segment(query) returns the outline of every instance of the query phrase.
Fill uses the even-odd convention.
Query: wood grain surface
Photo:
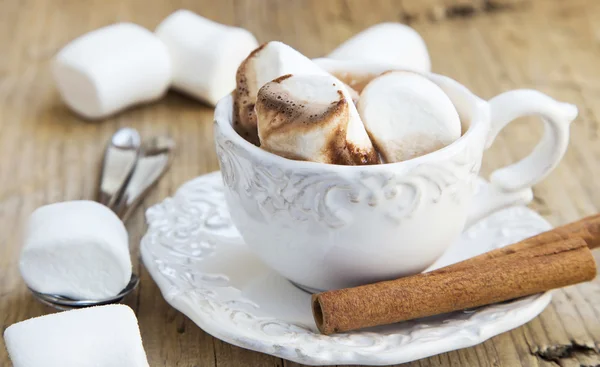
[[[420,1],[364,0],[286,0],[155,1],[125,0],[0,0],[0,321],[3,329],[18,321],[52,312],[31,297],[17,271],[22,227],[28,215],[39,205],[65,200],[94,198],[100,160],[105,142],[118,127],[130,126],[138,129],[142,135],[171,134],[179,146],[172,168],[142,205],[147,207],[174,193],[179,185],[201,174],[218,169],[212,138],[212,109],[173,92],[158,103],[133,109],[99,123],[86,123],[68,111],[59,99],[49,72],[50,57],[65,44],[82,33],[119,21],[131,21],[153,29],[163,18],[178,8],[186,8],[219,22],[245,27],[254,33],[260,41],[281,40],[311,57],[322,56],[342,41],[369,25],[385,21],[408,22],[422,34],[430,49],[434,71],[455,78],[486,99],[512,88],[534,88],[579,106],[580,115],[571,128],[571,144],[563,162],[544,182],[536,186],[532,207],[556,225],[597,212],[600,205],[600,56],[600,1],[590,0],[563,1],[523,0],[434,0]],[[600,365],[600,280],[555,292],[552,304],[538,317],[524,326],[495,337],[479,345],[407,364],[411,366],[592,366]],[[151,366],[252,366],[298,366],[288,361],[235,347],[210,336],[166,303],[144,267],[138,261],[138,244],[146,228],[141,208],[127,223],[137,272],[141,275],[141,287],[126,301],[138,314],[143,340]],[[523,119],[508,127],[485,156],[483,174],[526,155],[541,135],[541,124],[534,119]],[[0,366],[11,366],[2,340],[0,341]]]

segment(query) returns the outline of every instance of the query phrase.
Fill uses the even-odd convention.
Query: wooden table
[[[312,58],[326,53],[342,41],[371,24],[386,21],[408,22],[422,34],[430,49],[434,71],[455,78],[486,99],[511,88],[535,88],[580,107],[580,116],[571,128],[571,145],[561,165],[542,183],[535,187],[535,198],[531,206],[556,225],[597,212],[600,205],[600,143],[600,1],[498,1],[494,2],[445,0],[411,1],[374,0],[334,1],[201,0],[155,2],[114,0],[0,0],[0,319],[3,329],[15,322],[52,312],[31,297],[18,273],[20,231],[28,215],[39,205],[65,200],[94,198],[99,162],[106,140],[118,127],[133,126],[144,136],[169,133],[177,140],[179,150],[171,170],[143,204],[146,208],[172,194],[181,184],[201,174],[218,169],[212,138],[212,109],[173,92],[156,104],[133,109],[100,123],[87,123],[70,113],[59,100],[48,69],[52,55],[66,43],[84,32],[119,21],[131,21],[153,29],[161,19],[178,8],[187,8],[219,22],[246,27],[262,42],[281,39]],[[526,325],[493,338],[477,346],[413,362],[409,366],[591,366],[600,364],[600,280],[555,292],[552,304],[538,317]],[[137,257],[139,241],[145,230],[143,210],[139,210],[128,223],[136,270],[142,277],[140,288],[126,301],[137,313],[150,366],[296,366],[288,361],[235,347],[211,337],[166,303]],[[527,154],[541,134],[541,123],[512,123],[486,155],[483,174]],[[10,365],[5,349],[0,345],[0,366]]]

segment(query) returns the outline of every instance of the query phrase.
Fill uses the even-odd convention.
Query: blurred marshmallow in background
[[[64,296],[76,299],[100,300],[117,295],[130,281],[132,270],[128,242],[128,234],[122,221],[108,207],[92,201],[69,201],[43,206],[34,211],[30,217],[24,238],[24,244],[20,259],[20,270],[26,284],[37,292]]]
[[[4,336],[6,347],[14,367],[114,367],[118,366],[137,367],[149,367],[144,350],[136,316],[127,305],[108,305],[56,313],[30,319],[12,325],[6,329]]]
[[[60,94],[67,105],[78,114],[89,119],[100,119],[111,115],[127,107],[156,100],[164,95],[171,81],[171,60],[166,46],[150,31],[140,26],[130,23],[118,23],[85,34],[66,45],[56,56],[53,62],[53,74]]]
[[[373,26],[357,34],[344,42],[325,57],[332,59],[362,61],[388,64],[398,68],[403,68],[416,71],[427,72],[431,70],[431,62],[425,42],[415,30],[408,26],[398,23],[382,23]]]
[[[217,23],[202,17],[188,10],[178,10],[170,15],[159,24],[155,32],[168,48],[173,66],[173,87],[189,95],[214,106],[223,97],[234,90],[236,83],[235,77],[237,69],[241,63],[258,44],[254,36],[247,30]]]

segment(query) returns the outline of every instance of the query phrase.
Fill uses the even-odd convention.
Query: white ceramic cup
[[[225,195],[232,219],[245,241],[266,264],[299,286],[311,291],[337,289],[414,274],[422,271],[435,262],[457,238],[465,226],[495,210],[512,205],[528,203],[532,198],[531,186],[543,179],[561,160],[568,145],[570,124],[577,115],[577,108],[571,104],[561,103],[535,90],[514,90],[499,95],[486,102],[452,79],[434,74],[424,74],[444,90],[457,108],[463,127],[463,134],[457,141],[435,152],[404,162],[367,166],[343,166],[291,160],[269,153],[245,141],[232,127],[232,99],[229,95],[218,103],[215,113],[215,140],[225,185]],[[545,132],[539,143],[528,156],[518,162],[495,171],[485,192],[475,192],[483,153],[499,132],[512,120],[525,115],[539,115],[545,124]]]

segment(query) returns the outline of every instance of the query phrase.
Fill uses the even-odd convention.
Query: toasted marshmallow
[[[217,23],[202,17],[188,10],[178,10],[167,17],[160,23],[155,32],[168,48],[173,64],[173,88],[214,106],[218,100],[231,92],[235,87],[235,73],[241,63],[258,44],[254,36],[247,30]]]
[[[430,59],[426,45],[424,41],[416,31],[410,27],[399,23],[381,23],[366,29],[344,42],[326,57],[333,59],[344,60],[366,61],[390,64],[398,68],[404,68],[419,71],[430,71],[431,67]]]
[[[416,73],[404,71],[396,71],[385,73],[371,81],[363,90],[357,107],[370,138],[386,163],[405,161],[429,153],[448,145],[460,137],[461,133],[461,125],[459,116],[452,102],[442,89],[425,77]]]
[[[347,85],[359,94],[371,80],[385,72],[398,69],[398,67],[388,63],[384,63],[368,61],[341,60],[326,58],[318,58],[313,60],[317,65]]]
[[[254,107],[259,89],[268,82],[287,74],[302,75],[317,75],[330,76],[327,72],[319,67],[311,60],[289,46],[280,42],[272,41],[261,46],[252,52],[242,63],[237,71],[236,80],[237,86],[234,99],[234,126],[237,132],[247,140],[257,145],[259,144],[257,129],[257,122]],[[358,94],[349,88],[345,88],[349,95],[358,100]]]
[[[53,61],[53,76],[61,96],[67,105],[78,114],[89,119],[101,119],[133,105],[154,101],[163,96],[171,81],[171,61],[167,48],[153,33],[142,27],[131,23],[120,23],[101,28],[83,35],[66,45],[56,56]]]
[[[256,110],[261,148],[286,158],[324,163],[350,165],[373,164],[378,163],[378,157],[370,141],[354,105],[344,87],[334,77],[327,75],[286,75],[266,84],[259,90],[256,105]]]

